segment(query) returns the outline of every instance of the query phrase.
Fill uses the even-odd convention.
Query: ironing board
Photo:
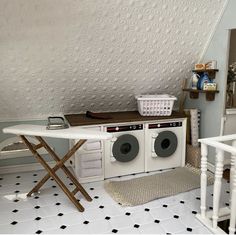
[[[34,193],[38,191],[51,176],[59,186],[80,212],[84,211],[84,207],[77,200],[74,195],[79,191],[88,201],[92,201],[92,199],[86,191],[71,172],[67,168],[64,164],[67,160],[71,158],[76,151],[89,139],[105,140],[113,138],[111,133],[87,130],[80,127],[71,127],[66,129],[52,130],[47,130],[45,126],[23,124],[4,128],[2,132],[6,133],[18,135],[36,158],[38,161],[45,169],[48,172],[38,183],[26,196],[30,196]],[[59,158],[59,157],[54,151],[46,142],[42,137],[46,137],[68,139],[80,139],[67,153],[63,158]],[[71,192],[57,175],[56,171],[60,169],[64,171],[64,172],[70,179],[75,185],[75,189]],[[46,150],[52,157],[56,162],[56,164],[52,169],[43,158],[37,151],[37,150],[41,148],[45,148]],[[26,136],[34,136],[39,142],[39,144],[33,145],[29,142]]]

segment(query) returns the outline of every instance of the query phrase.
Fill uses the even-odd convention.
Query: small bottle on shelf
[[[198,81],[200,77],[197,73],[193,72],[193,74],[191,78],[191,89],[197,90],[197,87]]]
[[[197,83],[197,87],[199,90],[203,90],[204,84],[205,83],[212,83],[212,80],[211,80],[206,72],[204,72],[200,77]]]

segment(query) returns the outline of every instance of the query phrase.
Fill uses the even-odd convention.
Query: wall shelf
[[[192,70],[192,72],[194,72],[198,73],[199,71],[199,73],[204,72],[217,72],[220,70],[216,69],[210,69],[198,70],[194,70],[196,69]]]
[[[185,91],[189,92],[191,100],[192,99],[198,99],[199,95],[199,93],[205,93],[206,95],[206,100],[209,101],[214,101],[215,97],[215,93],[219,93],[219,90],[203,90],[187,89],[183,89],[183,91]]]
[[[198,99],[199,97],[199,93],[205,93],[206,99],[208,101],[214,101],[215,99],[215,94],[220,92],[218,91],[220,90],[202,90],[187,88],[183,88],[183,91],[189,92],[189,95],[191,99]],[[216,74],[219,70],[217,69],[204,69],[200,70],[196,69],[193,69],[192,72],[196,73],[200,76],[204,75],[203,74],[203,73],[207,73],[209,78],[212,79],[214,79]]]

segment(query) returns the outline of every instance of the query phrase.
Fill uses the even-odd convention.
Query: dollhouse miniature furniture
[[[65,116],[70,126],[79,126],[87,129],[103,131],[103,132],[112,133],[114,138],[108,141],[87,141],[76,153],[74,157],[70,159],[71,166],[80,182],[85,183],[102,180],[112,177],[131,174],[170,168],[185,165],[186,116],[182,113],[173,111],[170,116],[141,116],[138,111],[124,111],[122,112],[111,112],[99,113],[99,118],[92,118],[85,114],[69,114]],[[69,142],[74,146],[74,141],[72,140]],[[158,149],[157,154],[154,148]],[[160,155],[165,154],[165,157]],[[176,136],[177,141],[174,140]],[[169,151],[171,148],[173,152]]]
[[[201,213],[197,215],[197,218],[213,232],[217,234],[225,232],[218,227],[218,222],[223,220],[230,219],[229,234],[235,234],[236,218],[236,134],[232,134],[234,135],[230,135],[208,138],[198,140],[201,144],[201,207]],[[207,162],[208,146],[212,147],[216,149],[215,175],[213,198],[213,211],[206,211],[206,202],[207,180]],[[230,206],[228,207],[219,208],[220,196],[221,190],[223,170],[224,164],[223,165],[224,157],[224,152],[230,153],[231,155],[230,183]],[[232,146],[224,143],[223,142],[227,141],[232,141]]]
[[[36,158],[42,165],[48,173],[42,179],[26,196],[30,196],[34,193],[38,191],[49,178],[52,177],[79,211],[84,211],[83,207],[77,200],[74,195],[79,191],[88,201],[92,201],[91,197],[77,180],[73,174],[68,170],[64,163],[71,158],[76,151],[88,140],[94,139],[105,140],[112,138],[112,134],[103,132],[87,130],[77,127],[71,127],[67,129],[51,130],[47,130],[46,126],[32,125],[18,125],[9,127],[3,129],[4,133],[14,134],[18,135]],[[79,139],[63,158],[59,158],[58,156],[42,137],[60,138],[67,139]],[[60,169],[63,171],[75,185],[75,189],[71,192],[57,175],[56,171]],[[39,148],[44,148],[52,157],[56,162],[56,164],[52,169],[43,158],[37,151]],[[40,143],[36,145],[32,145],[26,137],[27,136],[34,136]]]

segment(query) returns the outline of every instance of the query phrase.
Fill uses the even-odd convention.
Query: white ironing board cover
[[[112,138],[112,134],[110,133],[98,131],[87,130],[80,127],[70,127],[66,129],[50,130],[46,130],[46,126],[36,125],[25,124],[21,124],[21,125],[12,126],[4,128],[3,131],[5,133],[20,135],[33,136],[38,136],[67,139],[87,139],[85,140],[92,139],[105,140],[110,139]]]

